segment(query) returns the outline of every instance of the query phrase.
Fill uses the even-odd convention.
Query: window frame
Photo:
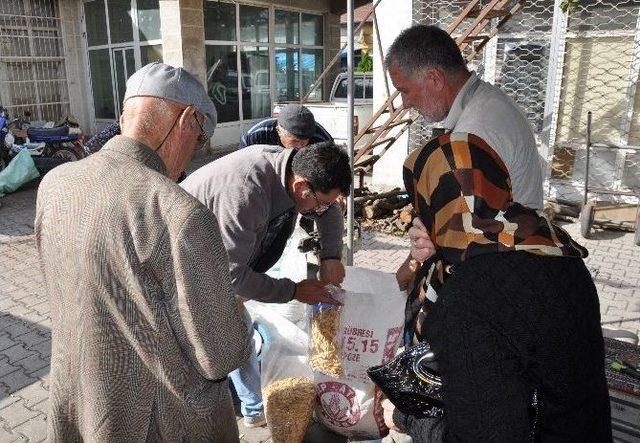
[[[133,50],[135,65],[135,70],[141,69],[141,47],[146,46],[162,46],[162,38],[149,40],[140,40],[140,33],[138,23],[138,15],[137,0],[130,0],[130,4],[132,31],[132,36],[133,40],[128,42],[112,43],[110,26],[108,5],[111,0],[103,0],[105,11],[105,23],[107,34],[107,43],[100,45],[89,45],[86,24],[86,15],[85,4],[97,0],[82,0],[82,9],[81,24],[85,49],[85,61],[87,76],[87,83],[91,89],[90,100],[90,112],[93,118],[93,122],[101,124],[112,122],[114,119],[96,116],[92,85],[90,61],[90,51],[104,49],[108,50],[111,81],[112,94],[114,102],[115,119],[117,120],[122,111],[120,102],[118,104],[118,95],[115,74],[115,62],[113,50],[132,48]]]
[[[279,102],[277,92],[275,62],[275,54],[276,48],[291,48],[297,50],[299,63],[301,63],[303,50],[307,49],[322,50],[322,68],[326,67],[326,13],[300,8],[246,1],[241,2],[226,0],[203,0],[219,3],[226,3],[235,5],[235,40],[204,40],[205,46],[236,46],[236,62],[238,69],[238,110],[239,120],[219,123],[219,127],[230,127],[259,121],[265,118],[245,118],[243,107],[242,87],[243,67],[241,61],[243,47],[267,47],[269,56],[269,67],[270,107],[273,108],[273,104]],[[301,35],[297,44],[275,43],[275,10],[297,13],[298,19],[298,30],[300,34],[302,27],[302,14],[314,15],[322,18],[322,45],[301,45]],[[259,7],[268,11],[268,42],[245,41],[241,40],[240,23],[240,9],[243,6]],[[298,72],[298,86],[302,99],[304,95],[303,88],[303,72],[300,65]],[[325,85],[323,80],[320,90],[323,95]]]

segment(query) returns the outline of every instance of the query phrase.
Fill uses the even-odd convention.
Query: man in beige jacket
[[[114,137],[97,153],[84,160],[59,166],[45,177],[39,187],[35,225],[36,238],[51,306],[52,344],[49,432],[50,441],[94,441],[98,442],[193,441],[238,442],[238,432],[225,376],[249,358],[251,343],[231,287],[227,257],[214,214],[174,183],[198,145],[203,146],[212,134],[216,119],[215,108],[196,79],[182,69],[156,63],[144,67],[128,80],[121,120],[122,135]]]

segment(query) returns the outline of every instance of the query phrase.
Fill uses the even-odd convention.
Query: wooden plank
[[[502,27],[512,16],[518,12],[523,8],[523,3],[519,2],[512,7],[507,16],[503,17],[496,26],[489,34],[490,38],[486,42],[482,42],[474,48],[474,50],[468,55],[467,62],[471,61],[482,49],[490,39],[496,36]]]
[[[392,128],[404,124],[409,124],[413,122],[413,120],[411,119],[406,119],[393,123],[388,126],[388,128]],[[377,127],[373,127],[366,131],[366,133],[373,133],[378,130],[381,126],[375,126]]]
[[[385,102],[383,106],[379,108],[377,112],[372,116],[358,133],[354,141],[354,145],[358,142],[378,119],[383,113],[387,113],[391,112],[391,116],[395,113],[395,109],[392,113],[389,109],[391,104],[395,98],[397,98],[400,93],[396,90]]]
[[[354,163],[354,167],[363,167],[367,166],[376,162],[380,157],[379,155],[374,155],[366,154],[368,155],[363,155],[358,161]]]
[[[493,0],[485,6],[475,20],[463,34],[456,39],[456,43],[460,46],[461,51],[465,49],[468,44],[464,43],[465,39],[470,36],[475,34],[483,29],[489,21],[486,17],[490,11],[494,9],[498,4],[500,2],[505,0]]]
[[[410,125],[411,124],[407,124],[406,126],[401,129],[399,133],[395,135],[395,139],[391,141],[383,148],[379,154],[380,158],[386,152],[401,135],[409,129]]]
[[[505,9],[495,9],[491,11],[486,15],[486,19],[490,19],[503,17],[509,14],[509,10]],[[469,13],[468,16],[470,18],[476,18],[479,14],[482,11],[479,9],[475,9]]]
[[[373,135],[371,140],[367,141],[363,147],[359,149],[355,156],[355,160],[359,159],[363,155],[367,153],[372,149],[370,145],[377,140],[380,136],[387,128],[387,126],[393,122],[399,115],[401,119],[401,117],[408,112],[408,109],[402,108],[398,108],[389,118],[385,124],[381,126],[379,130]]]
[[[379,140],[372,143],[367,147],[372,148],[374,148],[378,146],[389,142],[390,141],[395,141],[398,139],[395,137],[391,137],[380,140]]]
[[[489,35],[485,34],[478,34],[480,35],[470,36],[466,37],[464,40],[465,43],[467,43],[484,40],[488,41],[490,37]]]
[[[446,30],[451,36],[454,32],[463,21],[467,18],[469,13],[477,6],[480,0],[471,0],[467,5],[461,12],[457,18],[448,26]]]

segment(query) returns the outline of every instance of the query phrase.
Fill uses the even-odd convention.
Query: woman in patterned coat
[[[468,133],[449,133],[436,138],[410,155],[404,165],[405,185],[436,251],[422,263],[406,308],[405,342],[407,346],[426,340],[432,345],[443,377],[444,413],[443,417],[419,418],[402,413],[387,402],[386,419],[388,425],[407,432],[417,441],[611,441],[609,400],[604,371],[604,350],[597,292],[582,259],[588,252],[572,240],[567,233],[530,209],[512,201],[510,177],[503,162],[493,149],[479,137]]]

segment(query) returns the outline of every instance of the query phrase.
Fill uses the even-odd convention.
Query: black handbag
[[[367,370],[368,375],[387,397],[402,413],[421,418],[430,417],[441,417],[444,413],[442,397],[442,381],[437,369],[437,365],[433,351],[428,343],[423,342],[406,350],[385,364],[372,367]]]
[[[389,400],[404,414],[420,418],[435,418],[444,416],[442,380],[437,368],[437,363],[434,354],[428,342],[423,342],[406,350],[385,364],[369,368],[366,373],[382,391]],[[538,389],[533,389],[530,395],[528,408],[531,424],[529,441],[536,442],[540,403]]]

